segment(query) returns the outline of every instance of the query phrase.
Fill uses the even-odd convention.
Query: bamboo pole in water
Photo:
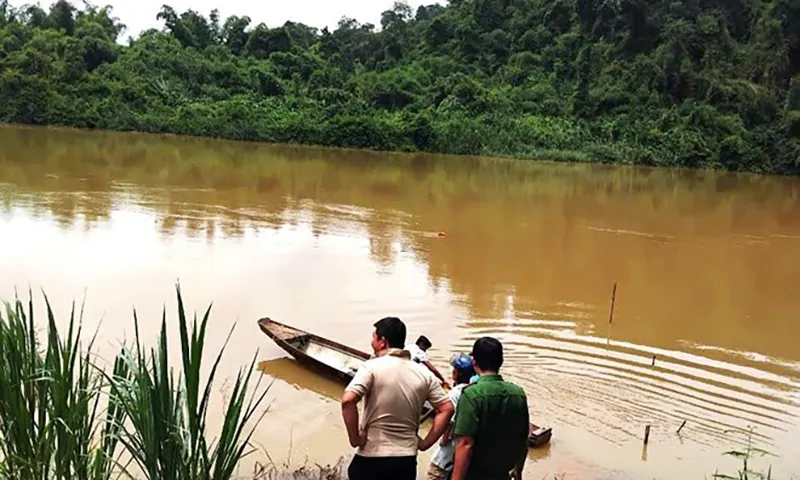
[[[607,344],[611,343],[610,342],[611,327],[612,325],[615,305],[615,301],[617,288],[617,283],[615,282],[613,286],[609,318],[607,333]]]
[[[684,426],[685,426],[687,422],[685,419],[677,430],[676,433],[679,434]]]
[[[609,323],[610,325],[613,321],[614,310],[615,304],[615,300],[617,287],[617,283],[615,282],[613,286],[611,304],[609,318]]]
[[[645,429],[644,438],[644,445],[647,445],[649,441],[650,430],[651,426],[650,425],[646,425]]]

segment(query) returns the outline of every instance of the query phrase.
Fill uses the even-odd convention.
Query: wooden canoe
[[[258,321],[259,328],[280,347],[292,356],[301,364],[345,385],[351,381],[355,373],[364,362],[370,358],[369,354],[308,332],[275,321],[268,318],[263,318]],[[421,421],[430,417],[436,412],[427,401],[421,413]]]

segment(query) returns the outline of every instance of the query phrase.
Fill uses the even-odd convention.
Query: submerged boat
[[[552,427],[539,427],[531,423],[530,426],[528,441],[528,447],[535,448],[548,444],[552,436]]]
[[[343,384],[349,383],[360,366],[370,358],[369,354],[303,330],[298,329],[275,321],[268,318],[263,318],[258,321],[259,328],[268,336],[274,340],[276,344],[296,359],[299,363]],[[435,410],[427,401],[421,413],[421,421],[433,416]]]
[[[345,385],[350,382],[358,369],[364,362],[370,358],[369,354],[303,330],[286,325],[267,318],[263,318],[258,321],[259,328],[280,347],[288,353],[301,364]],[[528,442],[529,447],[535,448],[546,444],[550,441],[552,434],[552,428],[544,428],[531,424]],[[421,421],[433,416],[435,410],[427,401],[420,416]]]

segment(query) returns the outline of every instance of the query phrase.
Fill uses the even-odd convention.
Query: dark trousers
[[[415,480],[417,475],[416,469],[417,463],[415,456],[403,457],[363,457],[356,454],[348,467],[348,476],[349,480]]]

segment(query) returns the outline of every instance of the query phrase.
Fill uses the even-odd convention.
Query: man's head
[[[502,345],[497,339],[490,337],[481,337],[474,344],[472,352],[473,362],[477,371],[481,374],[489,372],[494,373],[498,372],[503,363],[503,354]]]
[[[405,346],[406,332],[406,326],[398,317],[385,317],[374,324],[375,329],[372,335],[372,340],[371,344],[375,354],[388,348],[402,348]]]
[[[422,351],[427,351],[432,345],[431,341],[430,341],[426,336],[422,335],[417,339],[416,344]]]

